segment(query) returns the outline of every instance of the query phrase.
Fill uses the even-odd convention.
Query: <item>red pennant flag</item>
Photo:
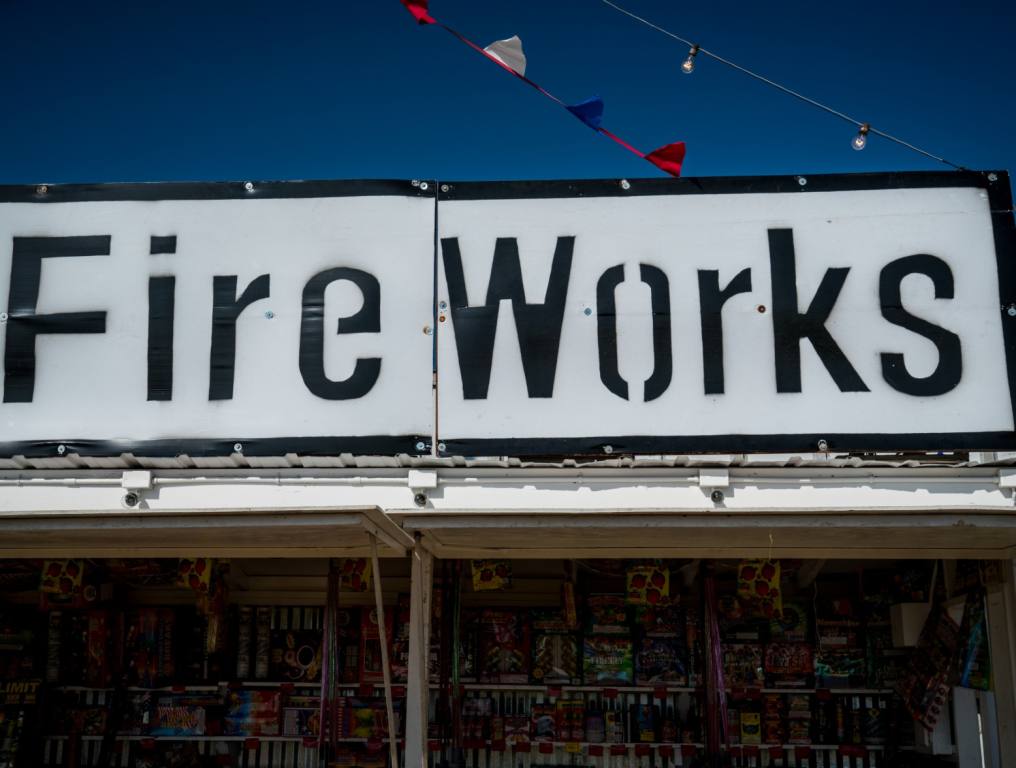
[[[428,8],[428,0],[401,0],[402,3],[413,16],[419,24],[432,24],[437,22],[429,15]]]
[[[685,157],[686,148],[684,142],[676,142],[655,150],[645,155],[645,159],[667,173],[675,177],[680,177],[682,164]]]

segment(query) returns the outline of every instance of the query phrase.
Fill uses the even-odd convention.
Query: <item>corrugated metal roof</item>
[[[216,457],[147,457],[128,454],[106,457],[83,456],[72,454],[49,458],[27,458],[19,456],[0,459],[0,470],[113,470],[136,469],[168,470],[219,469],[337,469],[348,468],[371,469],[426,468],[596,468],[684,468],[709,466],[728,467],[909,468],[925,467],[948,468],[965,468],[1016,465],[1016,453],[941,453],[922,454],[730,454],[613,456],[609,457],[582,456],[570,458],[522,459],[511,457],[437,457],[402,454],[394,456],[359,456],[348,454],[329,456],[305,456],[290,454],[274,457],[249,457],[239,454]]]

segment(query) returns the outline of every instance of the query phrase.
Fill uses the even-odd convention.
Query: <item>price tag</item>
[[[682,744],[681,748],[682,756],[687,757],[694,757],[697,753],[697,747],[693,744]]]
[[[491,751],[502,753],[506,750],[506,743],[504,739],[499,739],[491,741]]]
[[[610,756],[626,756],[628,752],[627,746],[622,744],[610,745]]]
[[[463,747],[468,750],[474,750],[483,749],[485,745],[484,740],[476,738],[472,738],[468,739],[463,739]]]
[[[667,758],[673,757],[675,753],[674,746],[669,744],[661,744],[657,749],[658,754],[662,757]]]
[[[810,759],[811,753],[811,748],[807,746],[798,746],[794,748],[795,757],[798,761]]]
[[[374,685],[367,683],[361,683],[358,687],[358,693],[360,698],[367,697],[372,697],[374,690]]]
[[[553,754],[554,750],[554,744],[550,742],[541,742],[538,747],[539,753],[544,754]]]
[[[383,747],[383,743],[381,739],[373,738],[367,740],[366,747],[368,751],[372,752],[376,752],[381,751]]]
[[[603,756],[603,746],[599,744],[591,744],[588,748],[588,752],[589,756],[594,757]]]
[[[662,700],[666,699],[667,694],[667,690],[666,686],[655,686],[654,688],[653,695],[655,699]]]
[[[776,746],[770,746],[768,750],[769,752],[769,756],[771,761],[782,760],[784,756],[784,751],[782,747]]]
[[[151,750],[155,748],[155,740],[152,738],[144,738],[146,739],[141,739],[139,743],[141,748],[145,750]]]
[[[761,700],[762,696],[762,689],[757,687],[753,687],[745,689],[745,698],[748,700]]]
[[[288,696],[293,694],[295,687],[293,683],[288,682],[280,684],[280,692]]]
[[[311,736],[304,736],[302,740],[302,746],[307,749],[318,749],[318,741],[317,737]]]
[[[650,745],[646,744],[636,744],[634,749],[636,757],[645,757],[649,756],[653,753],[653,749]]]
[[[441,744],[440,740],[433,739],[427,741],[427,750],[430,752],[437,752],[441,750]]]
[[[547,696],[551,698],[560,698],[562,695],[562,687],[558,686],[547,687]]]
[[[832,692],[828,689],[824,689],[820,688],[815,690],[816,698],[821,701],[826,701],[831,700],[832,696]]]
[[[393,698],[405,698],[406,694],[406,688],[403,686],[393,686],[391,690]]]
[[[581,754],[582,751],[580,742],[565,742],[565,752],[571,754]]]
[[[180,694],[186,692],[186,686],[179,684],[171,686],[170,690],[174,693]]]
[[[514,753],[523,753],[527,754],[531,752],[531,746],[530,742],[524,741],[513,743],[512,749]]]
[[[244,749],[249,750],[256,750],[260,745],[260,740],[257,738],[251,737],[244,740]]]

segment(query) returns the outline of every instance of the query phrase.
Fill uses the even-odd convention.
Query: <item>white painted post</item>
[[[378,621],[381,657],[386,708],[388,723],[388,738],[390,758],[390,768],[398,768],[397,734],[392,697],[391,678],[387,644],[388,640],[385,624],[385,618],[379,561],[377,550],[377,539],[374,533],[369,533],[375,598]]]
[[[427,731],[429,696],[429,672],[428,668],[433,556],[426,550],[417,545],[412,553],[410,600],[410,622],[406,725],[405,768],[427,768]]]

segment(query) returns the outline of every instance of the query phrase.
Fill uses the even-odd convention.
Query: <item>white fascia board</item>
[[[326,470],[152,471],[152,490],[140,492],[139,510],[167,513],[224,509],[277,510],[345,507],[407,513],[473,511],[562,511],[621,513],[627,512],[774,511],[793,513],[820,511],[862,512],[876,510],[951,510],[959,512],[1013,512],[1013,494],[996,469],[949,468],[851,469],[780,468],[758,469],[730,468],[722,502],[716,504],[704,493],[699,469],[440,469],[436,470],[438,483],[427,496],[426,508],[417,508],[406,470]],[[122,473],[101,471],[51,472],[0,471],[0,516],[46,513],[99,511],[124,514]]]

